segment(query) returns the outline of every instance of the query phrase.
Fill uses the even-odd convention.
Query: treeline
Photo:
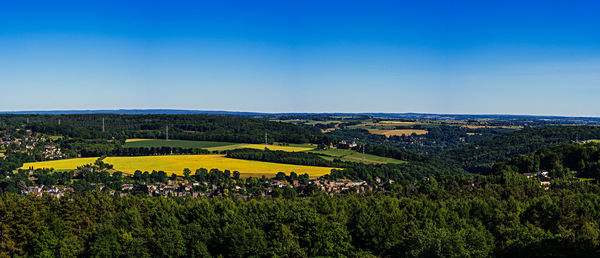
[[[578,140],[600,139],[600,127],[594,126],[557,126],[555,127],[546,127],[526,129],[482,140],[479,142],[443,152],[439,157],[454,161],[466,170],[473,173],[489,173],[493,164],[500,161],[504,161],[519,155],[528,154],[545,147],[549,147],[572,143]]]
[[[24,125],[29,129],[51,135],[61,135],[74,138],[97,139],[112,139],[141,138],[162,139],[166,138],[166,127],[169,126],[169,139],[258,143],[263,143],[267,132],[269,143],[275,142],[304,143],[308,142],[329,144],[331,140],[316,129],[303,127],[287,123],[231,116],[201,115],[126,115],[104,114],[80,114],[76,115],[2,115],[8,124],[23,124],[27,118],[31,121]],[[103,121],[105,132],[102,131]]]
[[[365,153],[366,153],[384,157],[393,158],[398,160],[409,161],[425,161],[429,159],[427,156],[414,152],[404,149],[388,147],[389,146],[365,144],[367,145],[363,145],[353,148],[357,151],[361,151],[364,146]]]
[[[574,176],[582,178],[589,178],[600,179],[600,144],[596,143],[588,143],[586,144],[572,144],[546,148],[537,151],[530,154],[517,156],[506,162],[500,162],[494,165],[492,169],[493,173],[499,173],[504,170],[510,170],[522,173],[535,173],[541,171],[548,171],[551,178],[569,178]]]
[[[573,183],[554,182],[550,190],[544,190],[535,181],[513,173],[485,178],[444,177],[424,179],[415,184],[393,184],[393,191],[369,195],[349,195],[334,198],[320,193],[308,198],[247,199],[146,198],[137,196],[120,197],[98,192],[78,194],[59,199],[48,196],[42,197],[5,194],[0,197],[0,223],[2,227],[0,256],[123,257],[241,257],[264,256],[311,257],[320,256],[381,257],[429,257],[560,256],[593,257],[600,255],[600,212],[600,189],[598,185],[585,182]]]
[[[335,138],[346,140],[360,139],[361,142],[373,145],[380,145],[397,148],[401,148],[428,155],[437,154],[445,150],[457,148],[470,143],[476,143],[484,139],[514,131],[514,130],[498,128],[481,128],[473,129],[460,126],[438,125],[430,125],[397,126],[395,129],[419,129],[428,130],[427,134],[416,135],[416,134],[411,135],[393,136],[388,137],[381,135],[370,134],[367,129],[347,129],[335,130],[326,134]]]
[[[305,152],[294,152],[276,151],[266,150],[246,149],[228,150],[226,156],[232,158],[261,161],[279,163],[311,166],[334,167],[342,165],[342,162],[335,162],[324,159],[319,155]]]
[[[429,157],[403,150],[380,146],[373,146],[367,145],[366,149],[372,154],[376,154],[381,156],[403,160],[408,162],[401,164],[367,164],[359,162],[345,162],[338,159],[330,161],[317,154],[301,152],[292,152],[246,149],[228,151],[226,156],[234,158],[301,165],[323,166],[327,167],[344,168],[342,169],[333,169],[330,175],[325,175],[324,178],[332,180],[344,179],[348,179],[356,181],[364,180],[371,184],[375,183],[377,177],[383,180],[392,180],[401,181],[406,183],[416,181],[426,177],[445,175],[465,175],[466,172],[452,163],[447,162],[443,160]]]

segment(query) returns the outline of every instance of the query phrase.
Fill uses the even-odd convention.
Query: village
[[[284,180],[268,179],[259,183],[260,187],[252,189],[251,184],[212,184],[208,182],[193,182],[186,180],[169,180],[165,183],[161,182],[155,183],[142,183],[138,184],[124,183],[120,189],[112,189],[102,184],[90,183],[91,188],[101,192],[107,192],[111,195],[116,195],[123,197],[130,195],[145,195],[153,197],[179,197],[198,198],[227,197],[231,196],[243,199],[259,196],[266,198],[278,197],[283,195],[294,196],[306,196],[315,191],[325,192],[331,196],[354,193],[372,192],[385,189],[386,184],[377,176],[375,185],[370,185],[363,181],[354,182],[348,181],[310,180],[307,185],[301,184],[299,180]],[[32,185],[21,190],[21,194],[29,194],[41,197],[46,194],[57,198],[61,198],[76,191],[73,186],[55,185],[48,186],[42,185]],[[388,184],[393,183],[393,179],[384,182]],[[131,174],[124,177],[131,177]],[[29,178],[35,181],[34,177]]]
[[[11,154],[24,155],[41,158],[43,160],[49,160],[60,159],[65,157],[56,143],[48,136],[34,133],[30,129],[25,130],[17,128],[14,132],[10,132],[4,131],[0,132],[0,158],[5,159]]]

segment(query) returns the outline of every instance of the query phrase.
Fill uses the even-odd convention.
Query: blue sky
[[[0,2],[0,110],[31,110],[159,108],[272,112],[401,112],[600,116],[600,4],[595,1],[465,1],[144,1],[25,1]]]

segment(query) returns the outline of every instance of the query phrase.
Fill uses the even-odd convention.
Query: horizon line
[[[0,114],[28,115],[64,115],[70,112],[75,112],[81,114],[101,114],[104,112],[110,112],[112,113],[121,111],[130,112],[158,112],[162,111],[171,112],[184,112],[209,113],[219,113],[269,115],[306,115],[310,114],[323,115],[344,114],[353,115],[371,115],[375,114],[392,115],[428,115],[451,116],[502,116],[525,117],[542,117],[565,118],[600,118],[600,116],[561,115],[535,114],[485,113],[441,113],[419,112],[268,112],[229,110],[213,110],[191,109],[163,108],[123,108],[119,109],[67,109],[45,110],[20,110],[0,111]]]

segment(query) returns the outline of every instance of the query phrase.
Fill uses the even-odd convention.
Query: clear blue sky
[[[600,5],[598,1],[371,1],[172,1],[23,1],[0,2],[0,110],[32,110],[158,108],[275,112],[392,112],[528,114],[600,116]]]

